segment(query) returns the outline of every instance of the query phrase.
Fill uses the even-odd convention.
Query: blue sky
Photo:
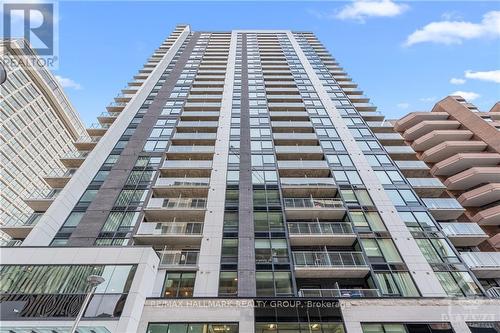
[[[66,92],[86,123],[96,122],[96,117],[126,84],[173,29],[177,23],[189,23],[194,31],[225,30],[244,28],[308,30],[313,31],[359,86],[388,118],[399,117],[411,111],[427,110],[438,100],[455,91],[465,91],[481,109],[488,110],[500,97],[500,6],[499,2],[429,1],[395,2],[382,0],[377,4],[369,1],[364,3],[328,1],[314,2],[110,2],[91,1],[87,2],[68,1],[59,3],[59,68],[55,73],[63,79]]]

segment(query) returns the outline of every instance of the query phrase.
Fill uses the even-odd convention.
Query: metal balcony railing
[[[487,297],[488,295],[491,298],[500,298],[500,287],[492,287],[486,290]]]
[[[46,178],[66,177],[71,177],[76,171],[76,169],[56,168],[54,168],[44,173],[43,177]]]
[[[192,266],[196,266],[198,262],[199,251],[181,251],[165,250],[157,251],[157,253],[160,258],[160,267],[179,267]]]
[[[169,209],[188,208],[196,208],[201,209],[206,208],[206,198],[164,198],[161,207]]]
[[[367,265],[362,253],[362,252],[324,252],[302,251],[294,251],[293,254],[294,262],[296,267],[322,267],[326,268],[333,267],[343,268],[354,267],[366,267]]]
[[[201,235],[203,228],[203,223],[195,222],[176,222],[154,223],[148,223],[146,222],[141,224],[137,233],[139,235],[162,235],[167,236],[172,235]]]
[[[317,209],[326,208],[344,208],[343,203],[341,199],[335,198],[284,198],[285,208],[301,209],[302,208],[319,208]]]
[[[354,234],[352,224],[344,222],[288,222],[288,230],[290,234],[295,235],[324,235],[347,234]]]
[[[351,298],[374,297],[380,297],[380,293],[378,289],[299,289],[299,297],[315,297],[338,298]]]

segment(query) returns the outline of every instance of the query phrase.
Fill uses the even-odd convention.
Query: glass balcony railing
[[[319,208],[317,209],[326,208],[344,208],[343,203],[341,199],[335,198],[317,198],[319,199],[311,198],[284,198],[285,208],[300,209]]]
[[[324,235],[347,234],[354,234],[353,228],[351,223],[341,222],[288,222],[288,230],[291,235]]]
[[[378,289],[299,289],[299,297],[315,297],[322,298],[320,297],[331,298],[352,298],[375,297],[380,297],[380,293]]]
[[[430,209],[463,209],[463,208],[457,200],[453,198],[422,198],[423,201],[426,206]]]
[[[25,200],[52,200],[56,198],[57,196],[61,191],[61,189],[46,190],[44,189],[37,189],[28,194],[29,195],[25,197]]]
[[[163,164],[163,168],[183,168],[187,169],[206,168],[211,168],[212,166],[212,161],[210,160],[165,160]]]
[[[302,251],[293,251],[294,264],[297,267],[335,268],[366,267],[367,265],[362,253],[363,252],[324,252]]]
[[[463,259],[468,266],[472,269],[490,269],[494,268],[500,270],[500,252],[461,252],[460,254]]]
[[[203,227],[203,223],[193,222],[175,222],[153,223],[146,223],[141,223],[141,224],[138,230],[137,235],[149,235],[168,236],[191,235],[202,235]]]
[[[396,165],[401,169],[412,169],[425,170],[429,169],[425,162],[421,161],[395,161]]]
[[[326,161],[322,160],[281,160],[279,161],[278,162],[278,168],[283,169],[320,169],[329,168],[328,164]]]
[[[329,187],[336,186],[335,182],[333,178],[307,178],[304,177],[300,178],[280,178],[281,185],[284,187],[299,187],[304,186],[325,187]]]
[[[199,251],[181,251],[163,250],[161,251],[157,251],[157,253],[160,258],[160,267],[179,267],[192,266],[196,266],[198,262]]]
[[[442,228],[445,235],[448,236],[480,236],[487,237],[487,235],[480,226],[476,223],[442,223],[440,224]]]
[[[92,123],[89,128],[90,129],[108,129],[110,126],[110,124],[93,123]]]
[[[27,227],[36,225],[43,215],[43,213],[34,213],[29,216],[30,217],[24,218],[25,219],[12,216],[9,217],[3,221],[3,227]]]
[[[169,147],[168,152],[171,153],[213,153],[214,151],[214,146],[179,146],[173,145]]]
[[[88,155],[91,152],[87,151],[73,151],[65,154],[60,157],[62,159],[85,159]]]
[[[156,182],[155,186],[160,187],[205,187],[209,186],[210,178],[196,178],[158,178]]]
[[[117,117],[122,113],[118,112],[109,112],[105,111],[101,113],[98,117],[110,117],[112,118]]]
[[[76,169],[52,168],[54,169],[52,169],[44,173],[43,177],[46,178],[50,178],[67,177],[71,177],[76,171]]]
[[[428,187],[437,188],[445,188],[445,186],[439,179],[435,178],[407,178],[411,186],[418,188]]]
[[[148,204],[148,208],[154,208],[177,209],[184,209],[182,208],[191,209],[202,209],[206,208],[206,198],[151,198]]]

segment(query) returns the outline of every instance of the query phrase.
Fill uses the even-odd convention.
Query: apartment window
[[[285,239],[255,239],[255,249],[256,263],[288,263],[289,261],[287,243]]]
[[[392,165],[391,161],[390,160],[387,155],[367,155],[369,154],[365,155],[365,156],[370,166],[375,167],[388,165]]]
[[[398,171],[374,171],[380,182],[384,185],[400,184],[404,184],[405,182],[403,178],[399,173]]]
[[[350,155],[326,155],[326,158],[328,162],[334,166],[338,166],[349,167],[353,166],[353,163],[349,156]]]
[[[254,217],[255,231],[257,232],[280,231],[284,231],[284,226],[283,217],[281,212],[266,212],[254,211]]]
[[[340,141],[320,141],[320,143],[323,149],[332,149],[336,151],[344,151],[346,150],[342,142]]]
[[[238,288],[238,283],[237,272],[235,271],[221,271],[219,277],[219,296],[237,296]]]
[[[333,171],[333,173],[335,180],[339,183],[349,183],[355,185],[362,185],[363,183],[357,172],[358,171]]]
[[[367,256],[374,258],[384,258],[385,262],[392,263],[398,263],[402,262],[402,260],[392,240],[393,239],[361,239],[361,243],[364,249]]]
[[[377,282],[379,286],[380,292],[384,295],[395,296],[399,295],[405,297],[416,297],[420,295],[409,273],[407,272],[375,272],[374,277]]]
[[[104,232],[117,232],[115,231],[129,232],[132,230],[138,220],[139,214],[138,212],[111,212],[108,216],[104,225],[101,231]]]
[[[408,324],[396,323],[372,324],[368,324],[362,323],[362,329],[363,333],[453,333],[453,329],[449,323],[428,323]]]
[[[224,323],[152,323],[148,325],[147,333],[194,333],[215,332],[234,333],[238,333],[238,324]]]
[[[252,183],[255,184],[273,183],[277,183],[278,178],[277,176],[277,172],[275,171],[266,171],[254,170],[252,173]]]
[[[397,206],[418,205],[418,200],[411,190],[387,190],[385,191],[395,206]]]
[[[367,152],[372,151],[381,150],[381,148],[380,144],[376,141],[357,141],[358,144],[360,148],[363,152]]]
[[[341,189],[340,191],[343,199],[348,205],[351,204],[359,205],[364,206],[373,206],[373,203],[367,191],[365,190],[349,190]]]
[[[267,207],[278,206],[278,208],[281,204],[279,191],[277,190],[265,189],[254,189],[253,192],[253,203],[254,207]]]
[[[82,196],[79,201],[79,205],[81,203],[91,203],[97,194],[98,190],[86,190]]]
[[[142,204],[146,198],[147,194],[147,190],[122,190],[119,195],[115,203],[115,206],[130,206],[128,205],[138,206],[142,205]]]
[[[262,167],[266,165],[271,165],[272,167],[275,163],[275,159],[274,155],[264,155],[252,154],[251,159],[251,163],[253,167]]]
[[[434,222],[427,212],[398,212],[400,216],[405,223],[409,230],[413,232],[430,231],[437,231],[437,228]]]
[[[322,128],[315,129],[318,136],[326,136],[330,138],[337,138],[339,137],[337,132],[335,129],[331,128],[326,128],[328,129]]]
[[[349,214],[354,225],[358,231],[362,231],[367,229],[374,232],[383,232],[387,230],[382,220],[377,212],[350,211]]]
[[[231,263],[236,264],[238,261],[238,239],[234,238],[225,238],[222,240],[221,259],[222,263]]]
[[[438,279],[448,296],[453,296],[457,297],[466,296],[472,296],[483,295],[479,288],[476,284],[471,276],[468,272],[435,272]]]
[[[162,140],[158,141],[154,140],[148,140],[145,145],[143,151],[148,152],[150,152],[165,151],[168,143],[168,141]]]
[[[192,297],[194,288],[196,273],[194,272],[167,272],[164,284],[163,291],[163,296],[167,298],[183,298]]]

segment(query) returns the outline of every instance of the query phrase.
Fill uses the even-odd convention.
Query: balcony
[[[406,161],[396,160],[395,163],[398,167],[403,173],[406,177],[427,177],[430,175],[429,171],[430,169],[425,162],[421,161]]]
[[[165,250],[160,251],[156,251],[160,259],[159,268],[162,269],[184,270],[189,271],[196,270],[198,267],[198,263],[199,251],[185,251]]]
[[[440,224],[443,230],[443,232],[450,240],[455,246],[460,247],[465,247],[476,246],[489,238],[489,237],[482,229],[478,224],[472,222],[468,223],[442,223]]]
[[[173,135],[172,139],[172,143],[177,144],[185,145],[208,144],[214,145],[217,137],[216,133],[185,132],[181,133],[178,132]]]
[[[465,263],[466,263],[476,276],[478,278],[500,278],[500,252],[461,252],[460,254]]]
[[[353,230],[352,224],[345,222],[287,222],[290,245],[295,246],[322,246],[352,246],[354,243],[357,237]]]
[[[395,124],[395,128],[398,132],[402,132],[409,128],[414,126],[424,121],[429,120],[444,120],[448,119],[449,115],[447,112],[413,112],[398,120]]]
[[[420,197],[440,197],[446,189],[446,187],[439,179],[435,178],[406,178],[415,191]]]
[[[371,111],[360,111],[359,113],[364,120],[367,121],[383,121],[385,117],[384,115],[379,112]],[[352,97],[351,100],[352,102]]]
[[[145,210],[145,214],[148,221],[158,221],[156,222],[171,221],[179,218],[188,219],[194,221],[199,221],[204,218],[206,207],[206,198],[151,198],[148,203]]]
[[[466,141],[472,138],[473,134],[470,130],[434,130],[429,133],[416,139],[412,144],[412,147],[417,151],[424,151],[429,149],[433,147],[446,141]]]
[[[299,289],[299,297],[316,298],[376,298],[381,297],[380,293],[378,289]]]
[[[202,237],[203,223],[197,222],[172,222],[156,223],[144,222],[141,223],[137,232],[134,236],[135,242],[136,244],[159,245],[165,244],[178,246],[187,246],[200,245]]]
[[[221,103],[219,102],[186,102],[184,106],[184,110],[189,111],[219,111],[221,107]]]
[[[396,145],[400,145],[404,144],[404,140],[402,136],[398,133],[375,133],[376,138],[380,141],[381,144],[386,145],[392,145],[390,146]]]
[[[394,129],[393,124],[389,121],[384,121],[386,120],[382,121],[368,121],[367,124],[374,133],[393,133]]]
[[[422,198],[422,200],[433,216],[437,220],[454,220],[461,216],[465,211],[465,210],[456,199],[452,198]]]
[[[457,199],[464,207],[478,207],[486,205],[494,202],[500,200],[500,183],[490,183],[474,189],[470,191],[464,193]],[[498,168],[498,181],[500,181],[500,168]]]
[[[376,111],[377,107],[374,104],[370,103],[353,103],[353,104],[356,109],[357,110],[361,112],[364,111]]]
[[[172,145],[168,148],[167,155],[169,158],[180,159],[211,159],[214,153],[215,148],[211,145],[206,146],[200,145],[180,146],[182,145]]]
[[[106,132],[110,126],[110,124],[106,124],[94,123],[88,128],[87,127],[87,132],[89,136],[103,136]]]
[[[24,201],[30,208],[36,212],[44,212],[48,209],[55,199],[61,190],[57,189],[51,190],[47,190],[37,189],[27,196]]]
[[[273,137],[275,145],[318,145],[318,139],[315,133],[306,133],[288,132],[286,133],[273,133]]]
[[[268,107],[269,111],[304,111],[306,110],[305,105],[301,102],[268,102]]]
[[[308,177],[315,178],[328,177],[330,173],[330,169],[327,162],[323,160],[282,160],[277,162],[278,166],[279,173],[281,177]]]
[[[25,220],[21,220],[17,218],[12,216],[0,225],[0,230],[4,232],[11,237],[17,239],[22,239],[26,238],[33,228],[36,225],[43,215],[43,213],[34,213]]]
[[[384,148],[391,157],[392,159],[405,160],[416,160],[416,154],[412,147],[408,146],[385,146]]]
[[[162,175],[173,177],[177,176],[178,177],[210,177],[212,166],[212,160],[165,160],[161,168]]]
[[[107,111],[117,113],[121,112],[125,107],[127,104],[126,102],[122,101],[117,101],[109,104],[106,108]]]
[[[97,118],[100,124],[109,124],[113,123],[116,118],[120,115],[120,112],[102,112]]]
[[[293,254],[295,274],[296,278],[363,278],[368,274],[370,270],[363,256],[362,252],[330,252],[294,251]]]
[[[500,154],[496,153],[488,153],[485,152],[481,153],[460,153],[452,156],[434,165],[431,170],[431,174],[438,176],[450,176],[458,173],[470,168],[475,167],[491,167],[500,164]]]
[[[454,130],[458,129],[461,125],[458,121],[448,120],[425,120],[407,129],[403,134],[404,140],[412,141],[425,135],[435,130]]]
[[[212,132],[212,133],[217,131],[218,123],[218,121],[187,121],[181,120],[183,121],[179,121],[176,127],[177,131],[186,132],[194,132],[198,131],[203,132]]]
[[[170,178],[159,177],[153,187],[154,192],[155,196],[166,197],[174,197],[180,195],[186,197],[206,197],[208,194],[208,190],[210,182],[210,178],[200,177],[196,177]]]
[[[280,179],[282,191],[285,197],[331,197],[336,195],[337,190],[337,186],[333,178],[310,178],[306,177],[298,178],[289,178],[281,177]]]
[[[497,205],[490,208],[484,209],[480,211],[473,216],[472,220],[482,226],[500,226],[500,205]]]
[[[436,163],[444,160],[456,154],[463,153],[476,153],[484,151],[487,147],[487,144],[481,141],[446,141],[423,152],[421,157],[423,161],[430,163]]]
[[[453,190],[466,190],[470,188],[481,184],[499,182],[500,167],[474,167],[469,169],[450,177],[446,179],[444,183],[448,189]]]
[[[303,111],[274,111],[269,113],[272,121],[305,121],[309,120],[309,115],[307,112]]]
[[[217,121],[219,117],[220,113],[221,112],[215,111],[190,111],[184,110],[181,115],[181,120],[186,121]],[[204,95],[199,95],[202,96]]]
[[[81,166],[85,160],[89,153],[89,151],[74,151],[66,154],[60,157],[60,160],[63,165],[68,168],[77,168]]]
[[[76,171],[76,169],[67,169],[55,168],[43,175],[44,182],[45,181],[50,187],[55,188],[63,188],[68,183],[72,176]]]
[[[271,124],[273,131],[278,132],[305,132],[303,133],[312,132],[313,130],[313,126],[311,122],[309,121],[272,121]]]
[[[100,139],[100,137],[94,137],[84,136],[76,140],[73,144],[77,150],[82,151],[91,151],[97,144]]]
[[[296,145],[294,146],[288,145],[286,146],[275,146],[275,150],[277,158],[283,160],[295,160],[299,158],[305,160],[317,160],[323,158],[323,151],[321,146],[314,146]]]
[[[341,219],[345,214],[346,210],[341,199],[335,198],[284,198],[285,212],[287,219],[293,219],[297,220],[302,219],[330,219],[334,220]]]

